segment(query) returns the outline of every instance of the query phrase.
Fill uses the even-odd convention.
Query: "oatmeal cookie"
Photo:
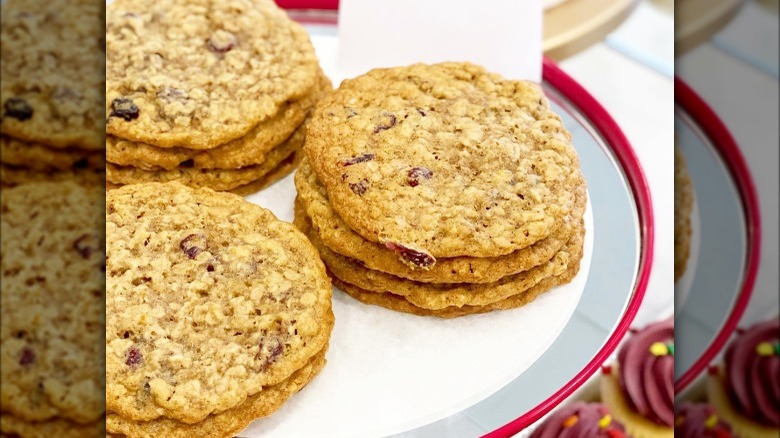
[[[290,224],[277,220],[272,213],[233,194],[190,188],[178,183],[148,183],[125,186],[108,192],[106,210],[107,256],[106,285],[106,409],[129,421],[148,421],[163,417],[191,424],[237,406],[266,387],[282,382],[307,363],[328,341],[332,325],[331,286],[323,265],[309,241]]]
[[[504,79],[468,62],[377,69],[341,84],[339,88],[320,102],[310,124],[304,150],[320,181],[324,184],[332,207],[349,227],[368,240],[394,248],[405,248],[416,252],[413,263],[423,267],[432,265],[438,257],[491,257],[505,255],[531,245],[551,235],[563,223],[574,205],[573,189],[580,180],[579,159],[571,143],[571,137],[536,83]]]
[[[105,435],[105,423],[102,418],[95,422],[83,425],[66,420],[58,418],[37,422],[30,422],[21,420],[11,415],[4,413],[0,415],[0,436],[4,437],[23,438],[74,438],[99,437]]]
[[[423,309],[414,305],[400,296],[388,293],[376,293],[363,290],[353,285],[343,282],[337,278],[333,278],[333,284],[350,296],[364,303],[380,306],[392,310],[422,316],[433,316],[443,318],[454,318],[474,314],[478,314],[521,307],[530,303],[540,295],[557,286],[570,282],[576,275],[579,269],[579,262],[571,266],[559,277],[550,277],[541,281],[535,286],[520,294],[515,295],[500,301],[483,306],[474,306],[452,307],[436,310]]]
[[[105,173],[102,168],[101,170],[76,168],[68,170],[53,170],[39,171],[27,168],[0,163],[0,185],[3,187],[13,187],[22,184],[34,182],[54,182],[73,181],[84,186],[97,187],[103,187],[105,179]]]
[[[226,191],[243,196],[247,196],[260,191],[268,187],[286,176],[295,169],[298,165],[302,156],[301,151],[296,151],[286,158],[275,168],[264,175],[259,179],[243,185],[234,188]],[[112,190],[123,186],[106,181],[106,190]]]
[[[311,112],[313,106],[320,97],[332,89],[329,80],[322,74],[316,90],[310,92],[303,98],[285,105],[275,116],[260,123],[243,136],[212,149],[203,150],[180,148],[160,148],[144,143],[139,143],[108,135],[106,141],[106,160],[116,165],[137,167],[146,170],[171,170],[184,165],[194,168],[210,168],[233,169],[261,163],[268,152],[291,136],[294,131],[299,130],[307,114]]]
[[[390,293],[401,296],[415,306],[433,310],[440,310],[448,307],[477,306],[484,306],[523,292],[548,277],[559,276],[567,269],[570,261],[577,261],[581,258],[584,233],[584,226],[578,227],[567,244],[547,262],[523,272],[505,277],[495,282],[480,284],[459,283],[455,284],[420,283],[365,268],[360,262],[337,254],[327,249],[312,228],[310,222],[300,213],[300,209],[296,205],[295,225],[302,229],[319,252],[328,270],[332,276],[369,292],[382,293]]]
[[[193,149],[210,149],[247,134],[253,127],[277,114],[286,102],[300,98],[317,83],[319,74],[318,62],[306,31],[291,19],[270,0],[117,0],[108,5],[106,13],[106,133],[117,137],[162,147],[183,147]]]
[[[276,168],[257,180],[230,190],[230,192],[243,196],[247,196],[260,191],[270,186],[290,174],[299,164],[303,155],[301,151],[296,151],[279,164]]]
[[[96,73],[103,71],[105,60],[103,40],[96,37],[104,31],[105,3],[86,0],[10,0],[2,4],[0,83],[0,132],[33,143],[42,143],[52,147],[103,150],[104,119],[99,109],[103,100],[104,76]]]
[[[245,428],[256,419],[270,415],[277,410],[293,395],[299,391],[316,376],[326,363],[324,349],[301,369],[294,372],[288,379],[270,387],[266,387],[261,391],[247,398],[245,402],[226,411],[206,417],[203,421],[192,424],[186,424],[166,418],[160,418],[146,422],[136,422],[128,421],[115,414],[108,414],[106,418],[107,429],[112,433],[125,436],[129,438],[155,438],[159,437],[174,438],[186,438],[203,437],[216,438],[220,437],[227,438],[232,437]]]
[[[282,163],[292,156],[300,149],[305,133],[305,128],[301,128],[289,139],[266,154],[265,159],[259,164],[238,169],[202,169],[186,167],[171,170],[149,171],[132,167],[117,166],[111,163],[106,163],[106,180],[116,185],[120,185],[150,182],[165,182],[176,181],[191,187],[207,187],[221,191],[228,191],[247,185],[260,179],[277,168]]]
[[[416,281],[432,283],[488,283],[497,281],[501,278],[529,269],[545,262],[561,249],[571,235],[573,227],[585,211],[587,194],[584,182],[578,185],[575,191],[575,204],[574,209],[562,226],[552,235],[530,246],[503,256],[493,257],[474,257],[440,258],[431,266],[421,269],[403,258],[404,252],[390,249],[381,244],[364,239],[350,228],[331,207],[324,188],[317,180],[308,160],[304,159],[295,176],[296,187],[301,206],[317,231],[325,246],[337,253],[360,261],[368,268]]]
[[[1,366],[0,404],[3,412],[22,422],[44,422],[57,418],[70,422],[87,425],[101,418],[105,410],[103,391],[104,352],[101,345],[104,329],[104,228],[101,213],[104,207],[102,187],[85,188],[71,181],[55,183],[30,183],[2,191],[2,287],[0,308]]]
[[[73,149],[53,148],[43,144],[26,142],[4,135],[0,135],[0,158],[3,163],[19,167],[25,167],[35,171],[60,170],[83,169],[103,169],[105,165],[104,153],[81,149]]]

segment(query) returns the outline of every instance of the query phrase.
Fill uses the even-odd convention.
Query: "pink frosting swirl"
[[[613,419],[604,405],[596,403],[573,402],[556,411],[539,427],[532,433],[530,438],[595,438],[599,437],[614,438],[629,438],[622,424]]]
[[[660,322],[651,324],[631,336],[624,344],[619,352],[618,357],[620,385],[631,407],[642,416],[654,422],[672,428],[674,421],[674,324],[672,319]]]
[[[730,425],[717,416],[714,408],[710,405],[697,403],[684,403],[677,409],[674,430],[675,437],[684,438],[730,438],[734,437]]]
[[[775,319],[752,326],[732,341],[725,355],[725,366],[726,386],[730,399],[736,410],[761,424],[777,428],[780,424],[780,376],[780,348],[777,343],[780,336],[780,320]]]

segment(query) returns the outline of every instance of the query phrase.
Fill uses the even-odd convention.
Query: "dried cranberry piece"
[[[396,116],[392,114],[385,114],[385,115],[388,119],[386,123],[380,124],[376,126],[373,132],[375,133],[392,128],[396,123]]]
[[[263,360],[259,367],[260,371],[267,369],[272,364],[280,357],[284,350],[284,347],[279,339],[274,339],[267,343],[263,340],[260,341],[258,353],[256,355],[256,360]]]
[[[356,183],[350,183],[349,186],[352,191],[356,194],[360,196],[362,196],[367,190],[369,186],[368,180],[364,179]]]
[[[92,234],[87,233],[82,235],[73,242],[73,247],[80,255],[84,259],[90,258],[93,253],[99,248],[99,244],[98,240],[96,236]]]
[[[136,368],[143,360],[143,356],[140,350],[134,346],[128,349],[126,357],[125,363],[132,368]]]
[[[359,155],[351,158],[342,160],[340,161],[341,165],[345,167],[365,162],[375,159],[375,154],[371,153],[367,153],[365,154]]]
[[[419,185],[421,180],[426,180],[432,178],[433,174],[431,170],[427,168],[423,167],[415,167],[410,169],[408,173],[407,182],[411,187],[415,187]]]
[[[207,248],[207,242],[206,237],[202,234],[191,234],[186,237],[180,242],[180,248],[190,259],[194,259],[202,252]]]
[[[224,53],[228,52],[238,45],[235,36],[229,32],[219,30],[206,40],[207,45],[212,52],[219,53]]]
[[[139,115],[139,109],[135,103],[129,98],[117,98],[112,101],[111,106],[111,110],[110,117],[118,117],[122,118],[126,121],[137,119]]]
[[[395,252],[401,256],[402,260],[416,267],[425,268],[429,268],[436,263],[436,259],[431,255],[423,251],[418,251],[397,243],[391,242],[386,242],[385,247]]]
[[[26,100],[16,97],[8,98],[4,105],[6,115],[21,121],[30,119],[33,115],[33,109]]]
[[[28,347],[24,347],[21,352],[19,363],[22,366],[29,366],[36,362],[36,355],[34,351]]]

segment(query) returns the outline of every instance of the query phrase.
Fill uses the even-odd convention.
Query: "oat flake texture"
[[[332,207],[349,227],[368,241],[377,242],[407,255],[411,262],[423,268],[433,266],[436,258],[461,256],[490,257],[505,255],[549,237],[566,219],[575,204],[574,188],[581,183],[579,160],[566,130],[537,83],[507,80],[469,63],[446,63],[375,70],[342,83],[338,89],[318,103],[303,149],[325,189]]]
[[[192,149],[210,149],[242,136],[259,123],[274,116],[287,102],[303,96],[317,81],[319,66],[306,31],[291,19],[270,0],[117,0],[106,7],[106,133],[129,140],[151,144],[160,147],[186,147]]]
[[[148,421],[163,417],[190,424],[237,406],[266,387],[286,380],[325,347],[332,327],[331,286],[322,263],[308,240],[290,224],[279,221],[270,212],[236,195],[206,189],[192,189],[177,183],[149,183],[125,186],[108,192],[106,210],[107,255],[106,340],[106,408],[128,421]]]

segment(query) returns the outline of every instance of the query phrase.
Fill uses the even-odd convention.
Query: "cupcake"
[[[606,406],[599,403],[574,402],[563,407],[552,414],[531,434],[530,438],[595,438],[599,437],[614,438],[631,438],[625,432],[624,426],[612,418]]]
[[[703,403],[683,403],[676,410],[674,429],[675,437],[680,438],[730,438],[735,437],[729,424],[717,415],[716,411],[711,405]]]
[[[780,322],[776,319],[755,325],[740,333],[730,344],[725,354],[723,366],[711,368],[708,376],[707,389],[709,399],[719,414],[731,424],[737,436],[744,438],[780,437],[780,344],[778,340],[780,336]]]
[[[671,319],[651,324],[631,335],[620,348],[617,363],[610,367],[604,367],[600,386],[602,402],[606,404],[615,418],[625,425],[627,432],[636,438],[674,437],[674,325]]]

